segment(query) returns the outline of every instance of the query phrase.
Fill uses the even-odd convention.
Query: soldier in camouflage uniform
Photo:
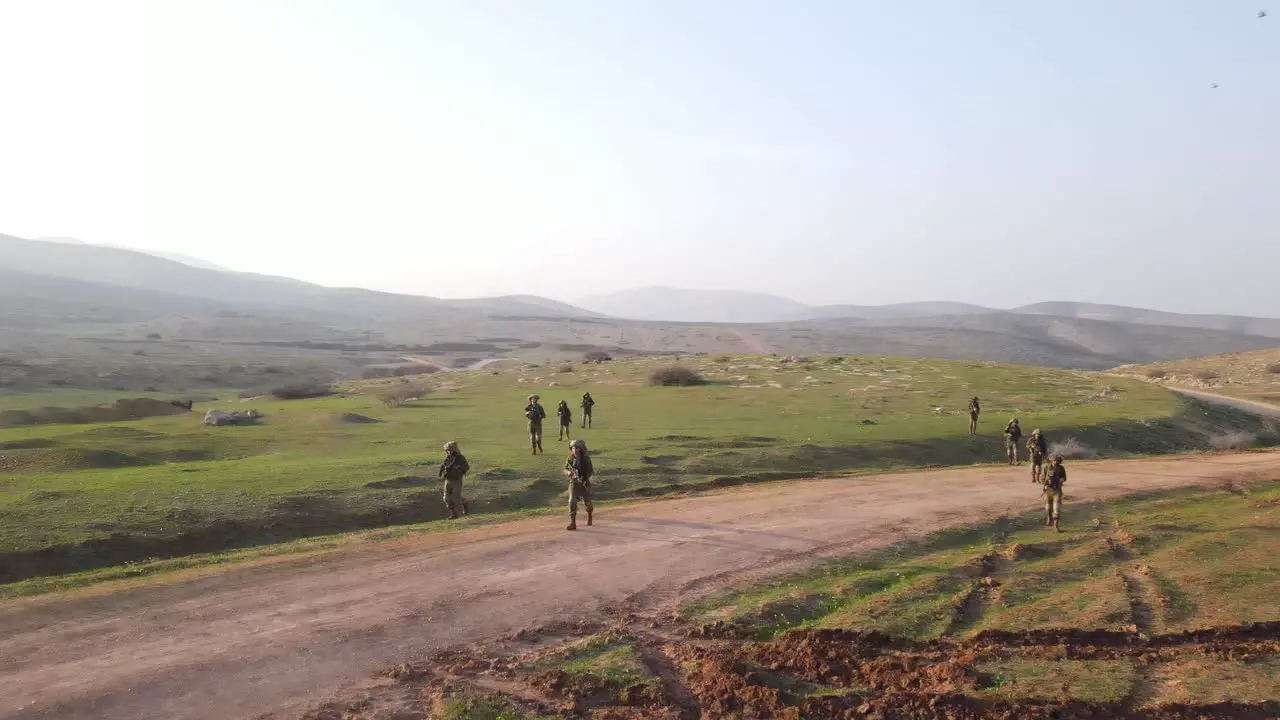
[[[590,480],[593,474],[593,466],[583,440],[577,439],[570,442],[570,453],[565,466],[565,474],[570,478],[569,491],[570,498],[569,502],[570,522],[566,530],[577,530],[576,519],[579,500],[583,502],[587,515],[587,526],[593,526],[593,507],[591,497],[591,485]]]
[[[439,470],[439,475],[444,481],[443,499],[445,505],[449,512],[449,519],[458,519],[460,510],[462,515],[469,514],[469,508],[462,495],[463,477],[469,470],[469,465],[466,459],[460,452],[456,442],[451,441],[445,444],[446,457]]]
[[[528,397],[529,404],[525,407],[525,416],[528,421],[528,429],[533,455],[542,452],[542,422],[546,416],[545,411],[539,402],[539,396],[535,394]]]
[[[581,403],[582,414],[581,427],[584,429],[591,427],[592,413],[595,402],[590,393],[586,392],[583,396]]]
[[[1043,490],[1045,498],[1046,525],[1051,525],[1060,533],[1060,515],[1063,498],[1063,486],[1068,478],[1065,468],[1062,464],[1063,459],[1062,455],[1055,455],[1052,459],[1043,484]]]
[[[571,411],[566,401],[561,400],[557,408],[557,413],[559,424],[559,435],[558,440],[562,441],[570,438],[571,419]]]
[[[1022,432],[1017,418],[1015,416],[1007,425],[1004,432],[1006,449],[1008,464],[1012,465],[1019,464],[1018,451],[1018,443],[1022,436]]]
[[[1041,475],[1045,469],[1044,464],[1045,457],[1047,453],[1047,443],[1043,435],[1041,430],[1037,428],[1033,430],[1026,444],[1029,454],[1031,465],[1032,482],[1037,482],[1041,480]]]
[[[969,436],[976,435],[976,431],[979,417],[981,410],[978,396],[974,396],[970,401],[968,406],[969,422]]]

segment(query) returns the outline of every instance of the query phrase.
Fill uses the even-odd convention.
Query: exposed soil
[[[346,684],[366,682],[380,668],[415,662],[442,648],[469,646],[552,621],[571,622],[638,612],[660,627],[664,613],[715,588],[799,569],[818,559],[890,545],[935,529],[1033,510],[1040,500],[1020,469],[984,466],[967,469],[795,482],[597,509],[595,526],[566,535],[561,518],[541,518],[350,546],[324,556],[278,559],[125,585],[0,604],[0,718],[174,718],[295,717]],[[1067,504],[1162,488],[1280,475],[1280,453],[1244,453],[1180,458],[1073,463]],[[896,686],[896,710],[877,710],[880,700],[842,695],[805,697],[815,717],[854,717],[862,704],[888,718],[914,708],[912,717],[981,717],[946,689],[981,681],[963,667],[919,670],[918,650],[903,648],[904,657],[876,656],[835,674]],[[668,668],[699,652],[711,664],[700,678],[681,678],[683,705],[669,698],[678,688],[661,683],[671,717],[688,717],[695,697],[702,717],[715,717],[716,702],[730,703],[727,687],[759,704],[783,700],[755,668],[739,665],[738,641],[671,637]],[[1065,653],[1184,653],[1188,643],[1103,633],[1077,643],[1075,636],[1040,638]],[[427,711],[444,685],[379,677],[376,682],[397,690],[403,712]],[[1198,642],[1199,652],[1250,653],[1275,638],[1255,629],[1233,629],[1217,640]],[[770,661],[807,668],[801,648],[790,639],[775,645]],[[1254,717],[1252,708],[1194,710],[1208,717]],[[493,691],[523,693],[517,680],[468,671],[477,678],[508,683]],[[1014,648],[1025,636],[982,635],[988,645]],[[615,717],[663,717],[646,709],[617,705]],[[528,633],[502,642],[529,647],[552,639]],[[1047,717],[1061,707],[1019,708],[1017,717]],[[439,664],[427,663],[420,672],[439,672]]]
[[[702,640],[636,629],[644,621],[631,615],[612,629],[633,638],[657,681],[616,688],[598,676],[560,671],[532,672],[524,661],[530,655],[545,655],[545,650],[524,651],[512,645],[489,646],[472,654],[439,654],[420,664],[400,666],[393,671],[397,685],[353,689],[303,715],[306,720],[431,718],[432,710],[412,711],[402,702],[404,697],[502,695],[518,706],[537,713],[568,718],[779,718],[788,720],[864,718],[942,720],[977,718],[1019,719],[1128,718],[1171,720],[1186,718],[1275,718],[1280,711],[1280,700],[1259,703],[1175,704],[1141,707],[1129,702],[1010,700],[982,693],[991,682],[977,668],[979,662],[1014,657],[1053,660],[1065,657],[1126,658],[1153,666],[1187,653],[1239,655],[1280,653],[1280,621],[1147,638],[1128,633],[1119,644],[1116,633],[1090,630],[985,634],[967,642],[911,642],[876,632],[827,630],[793,631],[772,642]],[[1233,652],[1247,645],[1248,653]]]

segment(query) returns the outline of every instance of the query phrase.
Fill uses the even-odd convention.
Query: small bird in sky
[[[1260,19],[1267,18],[1268,14],[1266,10],[1259,10],[1257,14],[1257,18]]]
[[[1214,83],[1210,85],[1211,90],[1212,89],[1218,89],[1219,87],[1220,86],[1216,83]]]

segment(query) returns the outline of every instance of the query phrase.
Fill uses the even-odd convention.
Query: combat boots
[[[587,526],[591,527],[593,523],[592,516],[592,511],[588,509],[587,514]]]
[[[566,529],[567,530],[572,531],[577,529],[576,522],[576,513],[571,513],[570,518],[570,522]]]
[[[469,506],[464,500],[461,504],[462,508],[462,515],[469,515]]]

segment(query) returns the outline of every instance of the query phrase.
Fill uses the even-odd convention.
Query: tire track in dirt
[[[0,603],[0,686],[5,687],[0,719],[89,718],[104,720],[291,717],[335,688],[370,677],[376,668],[426,655],[440,648],[486,641],[552,621],[608,618],[632,596],[635,607],[654,618],[727,582],[764,580],[829,556],[887,547],[940,528],[979,522],[1034,508],[1039,500],[1020,470],[980,465],[972,468],[786,482],[608,507],[598,512],[596,527],[567,539],[561,523],[544,517],[360,544],[315,557],[280,558],[68,593]],[[1073,466],[1074,500],[1103,500],[1141,491],[1218,483],[1257,474],[1264,479],[1280,478],[1280,452],[1081,462]]]
[[[1148,638],[1155,632],[1157,620],[1152,598],[1156,596],[1133,558],[1131,547],[1132,537],[1122,530],[1117,522],[1107,542],[1113,557],[1120,565],[1118,571],[1130,609],[1131,620],[1140,638]],[[1159,693],[1155,667],[1141,659],[1133,660],[1134,680],[1127,696],[1122,704],[1126,712],[1131,713],[1154,699]]]
[[[943,637],[951,637],[961,634],[979,623],[985,615],[992,603],[1000,585],[998,577],[1008,561],[1004,554],[1007,549],[1008,538],[1015,525],[1012,519],[1007,516],[1003,516],[997,520],[991,552],[973,559],[969,564],[969,569],[975,575],[969,587],[955,605],[952,617],[947,628],[943,633]]]

